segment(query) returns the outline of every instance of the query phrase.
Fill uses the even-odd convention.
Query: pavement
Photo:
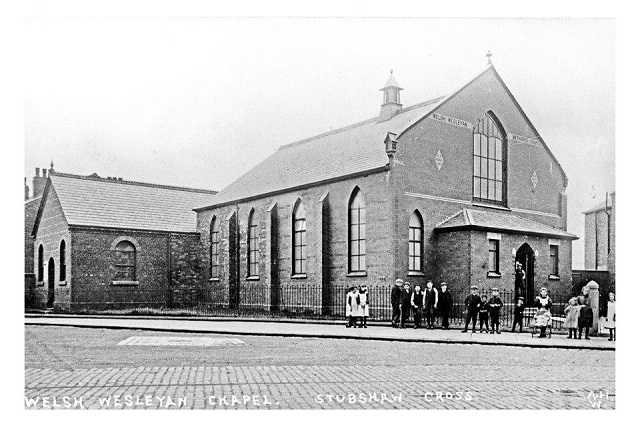
[[[44,315],[34,314],[25,314],[25,325],[56,326],[67,326],[88,328],[142,330],[189,333],[206,333],[238,335],[321,338],[336,339],[351,339],[381,341],[392,341],[455,344],[490,345],[524,347],[615,351],[615,342],[610,341],[605,337],[593,337],[589,340],[568,339],[565,334],[555,334],[548,338],[532,337],[531,331],[524,329],[522,333],[501,332],[501,334],[473,333],[461,333],[459,329],[443,330],[439,329],[429,330],[423,328],[394,329],[387,325],[372,325],[367,328],[346,328],[344,324],[272,321],[222,318],[188,318],[87,316],[48,314]]]

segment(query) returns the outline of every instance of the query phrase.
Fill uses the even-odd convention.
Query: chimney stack
[[[41,196],[43,193],[47,178],[46,177],[46,169],[43,169],[43,173],[40,177],[40,168],[35,168],[35,175],[32,180],[33,193],[32,196],[35,197]]]
[[[25,201],[29,199],[29,188],[26,181],[27,181],[26,176],[24,179],[24,197]]]

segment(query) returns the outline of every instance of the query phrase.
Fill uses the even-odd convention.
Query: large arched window
[[[122,240],[115,247],[115,262],[114,266],[116,271],[114,281],[136,281],[136,249],[133,243],[127,240]]]
[[[60,248],[59,251],[60,255],[59,268],[60,272],[59,273],[59,280],[61,281],[65,281],[66,279],[66,244],[64,240],[62,240],[60,244]]]
[[[364,272],[366,267],[365,261],[366,249],[366,213],[364,199],[362,192],[358,187],[353,192],[349,201],[348,230],[348,238],[349,242],[348,251],[349,263],[348,268],[349,272]]]
[[[247,243],[248,257],[248,276],[253,277],[258,277],[258,233],[257,231],[258,227],[253,208],[249,216],[248,225]]]
[[[417,210],[413,212],[410,218],[409,225],[409,271],[414,272],[423,272],[423,225],[422,218]]]
[[[473,199],[480,201],[506,205],[506,154],[505,135],[496,118],[491,113],[487,113],[483,119],[478,122],[473,133],[473,157],[474,161],[473,174]]]
[[[215,215],[211,221],[210,230],[210,252],[211,278],[219,278],[219,246],[220,240],[218,224]]]
[[[293,274],[306,274],[307,269],[306,248],[306,211],[305,207],[299,199],[294,208],[292,220],[293,230]]]
[[[37,280],[40,282],[42,282],[44,278],[44,266],[43,251],[43,247],[44,246],[40,245],[38,251]]]

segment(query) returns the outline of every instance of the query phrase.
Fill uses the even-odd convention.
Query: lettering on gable
[[[438,121],[472,130],[473,128],[472,124],[469,122],[437,113],[431,113],[430,118]]]
[[[533,146],[539,146],[539,142],[537,138],[538,137],[531,138],[518,135],[510,133],[507,134],[507,139],[512,142],[517,143],[521,143]]]

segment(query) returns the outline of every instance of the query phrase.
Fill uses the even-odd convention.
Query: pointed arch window
[[[294,209],[292,220],[293,228],[293,274],[306,274],[307,270],[306,241],[306,209],[303,203],[299,199]]]
[[[366,254],[366,212],[363,194],[359,188],[356,188],[352,194],[349,203],[348,227],[349,253],[348,252],[349,263],[348,268],[349,272],[364,272],[366,268],[365,258]]]
[[[115,281],[136,281],[136,249],[133,243],[127,240],[121,240],[115,247],[115,261],[114,265],[116,270],[115,275]]]
[[[43,251],[43,247],[44,246],[40,245],[38,251],[38,261],[37,278],[38,282],[42,282],[44,278],[44,266]]]
[[[507,169],[505,135],[502,128],[493,114],[487,113],[483,119],[478,122],[473,133],[473,157],[474,161],[473,172],[473,196],[474,200],[502,205],[506,205],[506,175]]]
[[[66,244],[65,240],[62,240],[60,244],[59,255],[60,253],[59,270],[59,279],[62,283],[62,281],[66,281]]]
[[[219,253],[220,237],[218,224],[215,215],[211,221],[210,230],[210,252],[211,278],[219,278]]]
[[[247,241],[248,259],[248,277],[258,277],[258,241],[257,222],[255,218],[254,210],[252,210],[249,216],[248,225]]]
[[[409,226],[409,272],[423,272],[423,221],[418,211],[416,209],[410,217]]]

